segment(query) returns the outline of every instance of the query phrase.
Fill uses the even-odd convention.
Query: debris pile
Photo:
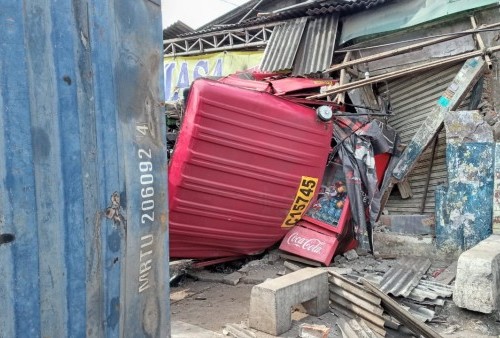
[[[386,332],[384,328],[386,321],[382,315],[384,311],[381,305],[381,298],[376,296],[369,292],[362,286],[355,283],[335,272],[329,270],[329,288],[332,312],[337,312],[351,318],[361,317],[369,328],[384,337]]]
[[[382,276],[375,273],[367,273],[363,277],[349,272],[344,276],[335,271],[330,271],[329,283],[331,306],[331,311],[343,318],[338,324],[345,337],[352,337],[347,332],[357,332],[365,326],[379,336],[385,336],[388,329],[404,332],[409,329],[415,333],[419,333],[425,336],[424,331],[430,337],[438,337],[438,335],[423,323],[433,321],[436,311],[435,306],[443,306],[446,298],[450,298],[453,293],[453,287],[436,281],[440,275],[445,274],[438,279],[450,283],[453,279],[453,264],[431,280],[424,279],[431,265],[430,260],[425,258],[411,257],[402,257],[390,266]],[[370,337],[369,333],[364,335]],[[352,322],[353,318],[357,322]]]

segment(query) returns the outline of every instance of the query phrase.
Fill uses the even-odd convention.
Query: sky
[[[163,29],[177,21],[180,20],[192,28],[196,29],[205,24],[213,20],[223,14],[230,11],[240,5],[248,1],[249,0],[162,0]]]

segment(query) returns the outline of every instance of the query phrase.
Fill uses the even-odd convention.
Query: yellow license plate
[[[286,218],[281,226],[283,228],[288,228],[294,226],[302,217],[308,205],[314,196],[317,185],[318,179],[312,177],[302,176],[301,182],[299,186],[298,190],[293,203],[288,213]]]

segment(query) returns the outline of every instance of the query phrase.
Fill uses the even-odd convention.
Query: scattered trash
[[[459,330],[460,328],[460,326],[456,324],[454,325],[452,325],[446,329],[443,333],[446,334],[452,334]]]
[[[329,334],[331,329],[328,327],[324,325],[320,325],[310,324],[304,323],[299,326],[299,337],[302,338],[328,338],[328,334]]]
[[[224,276],[223,281],[223,283],[230,285],[234,285],[233,286],[238,284],[240,280],[243,276],[241,273],[238,272],[234,272],[230,274]]]

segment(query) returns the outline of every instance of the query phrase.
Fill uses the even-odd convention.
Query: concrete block
[[[458,262],[453,300],[457,306],[471,310],[484,313],[490,313],[500,310],[500,235],[492,235],[474,247],[460,255]]]
[[[243,276],[241,273],[237,272],[233,272],[233,273],[226,275],[223,278],[223,283],[234,286],[238,284],[238,283]]]
[[[293,305],[302,304],[309,315],[319,316],[329,311],[328,273],[324,270],[311,268],[305,268],[280,277],[260,284],[253,287],[251,292],[249,322],[251,327],[264,332],[274,335],[279,335],[289,330],[292,324],[291,315],[291,309]]]
[[[357,253],[354,249],[351,249],[343,254],[343,255],[348,261],[352,261],[358,259],[359,257]]]

